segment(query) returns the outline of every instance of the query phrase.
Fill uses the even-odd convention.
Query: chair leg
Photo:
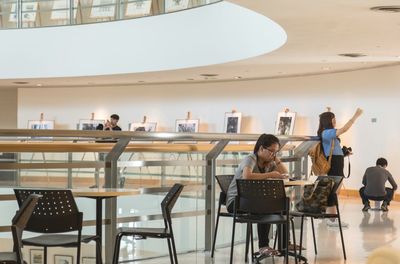
[[[47,264],[47,247],[44,247],[44,259],[43,263],[46,264]]]
[[[171,246],[171,243],[170,238],[167,238],[168,247],[170,259],[171,264],[172,264],[174,263],[173,254]]]
[[[277,228],[275,233],[274,242],[273,248],[276,249],[278,234],[278,228]]]
[[[219,204],[219,206],[217,216],[216,225],[215,225],[213,241],[211,253],[211,258],[215,257],[214,256],[215,247],[217,234],[219,222],[221,206],[221,204]]]
[[[80,264],[81,249],[81,243],[79,243],[77,247],[77,260],[76,264]]]
[[[300,236],[300,246],[299,253],[300,257],[302,255],[302,251],[303,237],[303,230],[304,220],[304,216],[301,216],[301,221]]]
[[[230,259],[230,264],[234,263],[233,262],[233,253],[234,247],[235,231],[235,227],[236,223],[234,219],[233,223],[232,232],[231,246]]]
[[[247,223],[246,232],[246,238],[245,253],[245,263],[249,262],[248,261],[248,253],[249,249],[250,235],[250,227],[251,223]]]
[[[118,233],[116,237],[115,245],[114,249],[113,260],[113,264],[118,264],[119,257],[120,245],[121,240],[123,236],[122,233]]]
[[[178,264],[178,262],[176,248],[173,233],[172,235],[172,230],[171,232],[171,243],[174,256],[175,264]]]
[[[100,238],[99,238],[95,241],[96,243],[96,249],[97,247],[96,254],[96,264],[102,264],[102,253],[101,255],[102,250],[100,240]]]
[[[253,262],[254,250],[254,246],[253,241],[254,243],[253,234],[253,228],[251,223],[250,227],[250,231],[251,247],[251,252],[252,260]]]
[[[314,247],[315,255],[317,255],[317,250],[316,239],[315,234],[314,221],[313,217],[310,217],[312,226],[312,231],[313,237]]]
[[[338,213],[338,218],[340,233],[341,236],[342,248],[345,261],[347,259],[346,254],[344,240],[342,228],[341,223],[340,216]]]
[[[293,219],[289,220],[291,221],[292,235],[294,247],[294,251],[295,263],[296,264],[298,263],[297,252],[296,247],[296,243],[295,230],[294,223]],[[289,233],[289,230],[288,231]]]
[[[288,261],[289,253],[288,255],[289,251],[289,229],[290,231],[289,221],[287,221],[285,225],[286,225],[286,231],[284,235],[286,236],[286,240],[285,245],[286,243],[285,248],[286,246],[285,255],[285,262],[286,264],[290,263]]]

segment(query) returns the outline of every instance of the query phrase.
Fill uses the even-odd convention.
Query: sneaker
[[[371,208],[369,204],[365,204],[367,205],[364,205],[363,209],[361,210],[365,212],[369,210],[370,208],[371,210]]]
[[[327,219],[327,221],[326,221],[328,226],[333,227],[339,227],[339,222],[337,218],[333,221],[329,220],[331,219]],[[343,229],[344,228],[348,227],[348,223],[341,221],[341,225]]]
[[[381,207],[381,210],[385,212],[389,211],[388,210],[387,204],[383,203]]]

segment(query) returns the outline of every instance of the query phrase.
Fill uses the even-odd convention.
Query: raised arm
[[[338,136],[339,136],[349,130],[352,125],[353,125],[355,121],[363,112],[363,110],[359,108],[358,107],[352,118],[341,128],[337,129],[336,134]]]

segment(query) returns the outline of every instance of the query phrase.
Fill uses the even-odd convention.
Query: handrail
[[[222,140],[239,141],[256,141],[260,134],[249,134],[203,133],[193,133],[171,132],[157,132],[125,131],[92,131],[70,130],[43,130],[21,129],[0,129],[0,139],[3,138],[18,140],[29,140],[33,137],[37,137],[70,138],[72,141],[80,138],[84,138],[87,140],[100,140],[105,138],[111,139],[130,138],[136,141],[189,141],[187,140],[196,141],[218,141]],[[320,137],[314,136],[284,136],[277,136],[280,140],[285,142],[290,141],[318,141]]]

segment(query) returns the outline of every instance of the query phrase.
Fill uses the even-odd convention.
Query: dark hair
[[[115,114],[113,114],[109,117],[112,119],[120,120],[119,119],[119,115]]]
[[[261,146],[262,146],[265,148],[266,148],[274,144],[278,144],[280,147],[280,143],[279,140],[276,136],[269,134],[265,134],[265,133],[261,135],[260,136],[257,141],[254,148],[254,154],[258,154],[257,153]]]
[[[388,165],[388,163],[386,159],[384,158],[378,158],[376,162],[376,165],[382,166],[383,167]]]
[[[320,138],[322,134],[322,131],[326,129],[330,129],[333,128],[333,124],[332,121],[335,117],[334,113],[330,112],[325,112],[319,115],[319,127],[317,133],[317,134]]]

